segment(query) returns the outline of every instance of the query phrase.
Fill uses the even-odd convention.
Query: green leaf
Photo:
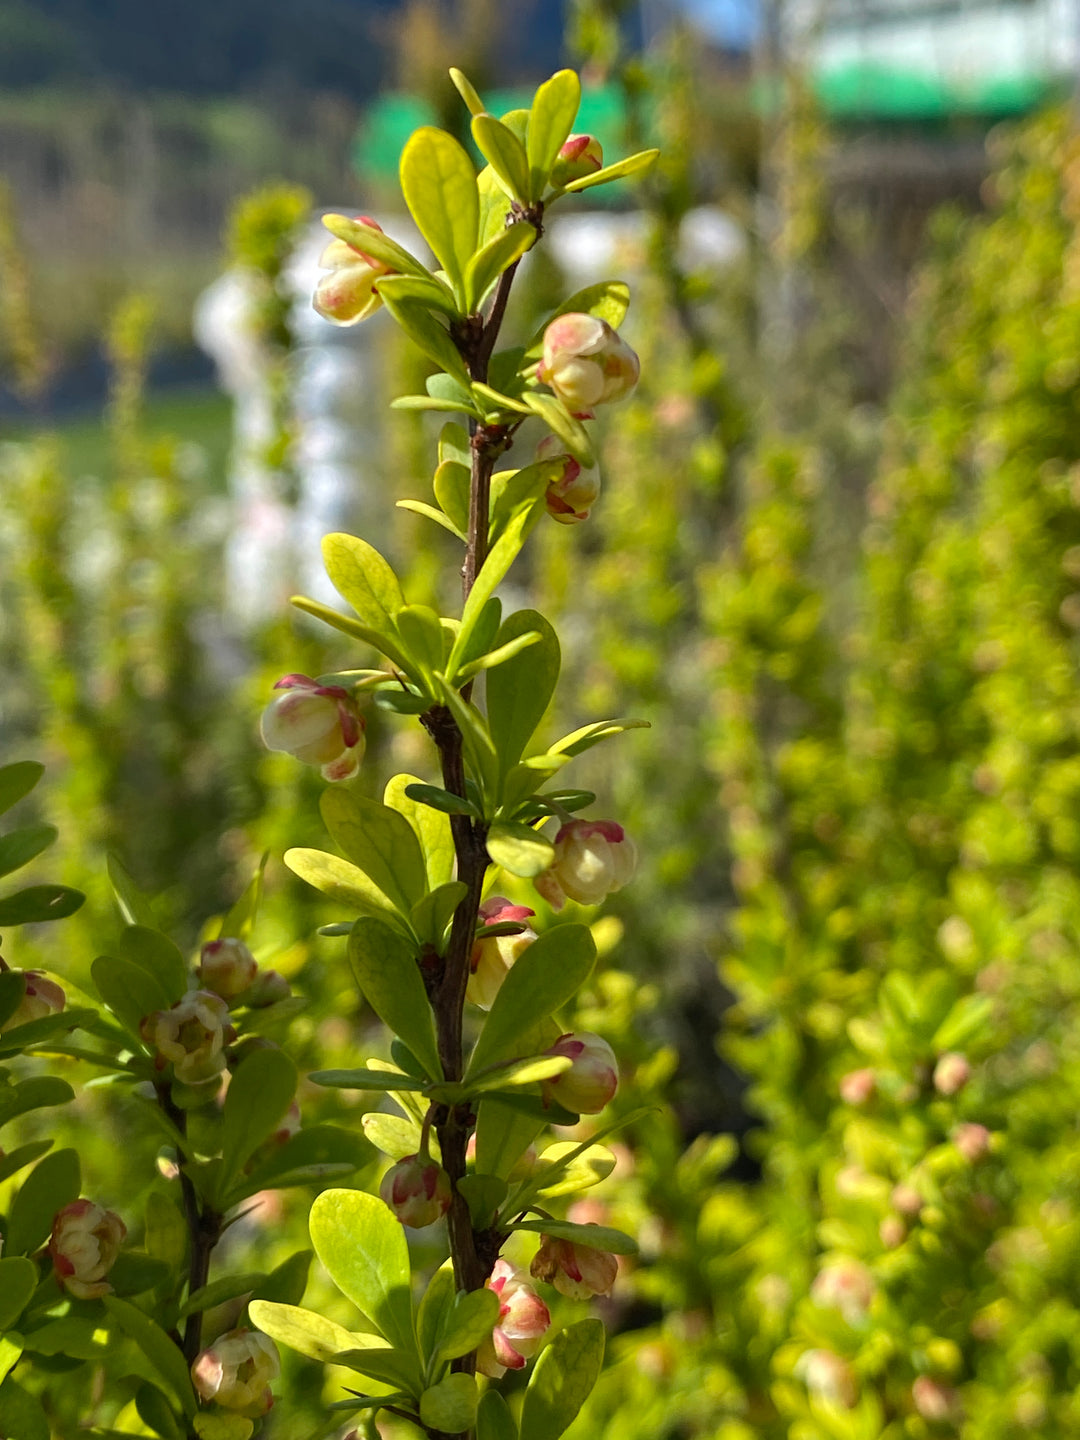
[[[45,766],[35,761],[22,761],[0,766],[0,814],[5,813],[35,788],[44,773]]]
[[[468,895],[468,887],[462,882],[454,881],[438,887],[415,906],[411,915],[412,925],[421,942],[432,945],[441,953],[444,936],[460,903]]]
[[[486,383],[474,381],[471,388],[474,395],[484,404],[486,416],[504,418],[503,412],[509,411],[513,414],[521,414],[528,417],[532,415],[531,408],[515,396],[507,394]]]
[[[457,665],[463,662],[467,654],[472,631],[487,603],[517,557],[544,509],[542,500],[538,498],[522,506],[519,512],[511,517],[504,530],[487,555],[464,607],[459,634],[447,665],[447,680],[451,683]]]
[[[202,1312],[228,1300],[253,1292],[267,1278],[264,1272],[251,1272],[222,1277],[215,1281],[202,1287],[192,1294],[179,1310],[177,1315],[181,1320],[190,1314]]]
[[[477,147],[488,162],[503,191],[509,198],[526,203],[529,198],[529,163],[525,148],[511,129],[490,114],[474,113],[470,128]]]
[[[118,856],[110,852],[106,857],[107,872],[121,914],[126,924],[141,926],[154,931],[159,927],[150,900],[138,887]]]
[[[179,1404],[188,1420],[195,1416],[197,1405],[187,1365],[181,1350],[157,1323],[131,1302],[110,1295],[102,1298],[109,1315],[141,1350],[166,1385],[169,1396]]]
[[[537,89],[529,117],[526,147],[529,165],[529,200],[541,199],[559,152],[571,132],[580,103],[581,93],[580,80],[574,71],[565,69],[558,72]]]
[[[386,277],[378,282],[378,293],[384,296],[384,286],[391,285],[395,301],[417,302],[421,307],[437,309],[451,319],[462,319],[464,312],[452,291],[439,276],[431,275],[422,278],[414,276],[400,276]]]
[[[413,133],[403,150],[400,163],[400,178],[403,195],[418,228],[456,288],[460,286],[465,267],[476,247],[479,222],[479,200],[475,170],[467,152],[451,135],[434,127],[424,126]]]
[[[569,1057],[542,1055],[515,1060],[505,1065],[499,1065],[484,1075],[476,1077],[469,1085],[470,1095],[501,1090],[508,1087],[531,1086],[565,1072],[572,1064]]]
[[[310,1073],[307,1078],[311,1082],[324,1087],[363,1091],[384,1090],[391,1093],[397,1091],[422,1091],[426,1089],[426,1082],[393,1070],[357,1068],[323,1070]]]
[[[251,935],[255,922],[262,895],[265,869],[269,858],[269,852],[265,852],[262,857],[251,881],[223,919],[217,938],[233,937],[246,941]]]
[[[81,892],[66,886],[54,884],[44,884],[26,888],[0,900],[0,928],[32,923],[38,923],[66,918],[79,909],[86,898]]]
[[[471,634],[467,640],[459,664],[464,668],[490,651],[501,623],[502,613],[502,602],[496,597],[491,597],[482,609]]]
[[[276,1049],[259,1049],[248,1054],[235,1070],[225,1095],[221,1138],[222,1166],[219,1178],[219,1194],[224,1202],[235,1178],[256,1149],[273,1133],[292,1102],[298,1081],[297,1067],[283,1051]]]
[[[394,1160],[400,1160],[419,1152],[420,1125],[414,1118],[373,1112],[362,1116],[362,1127],[366,1136],[373,1145]],[[437,1147],[432,1146],[432,1153],[434,1157]]]
[[[185,1258],[188,1238],[185,1218],[178,1206],[170,1197],[153,1189],[147,1197],[145,1216],[144,1245],[149,1255],[170,1265],[174,1272],[178,1272]]]
[[[7,1179],[48,1151],[54,1143],[50,1138],[38,1141],[30,1142],[11,1151],[0,1154],[0,1182]]]
[[[362,1137],[332,1125],[317,1125],[304,1128],[290,1137],[242,1181],[245,1194],[253,1194],[262,1189],[280,1189],[344,1178],[370,1162],[373,1158],[371,1146]]]
[[[597,952],[588,927],[568,923],[546,932],[528,947],[510,970],[493,1004],[469,1062],[465,1078],[470,1079],[498,1061],[513,1054],[516,1043],[539,1020],[550,1015],[568,1001],[585,982],[592,970]]]
[[[476,1440],[518,1440],[517,1428],[510,1411],[501,1394],[496,1389],[488,1389],[481,1399],[477,1413]]]
[[[15,1327],[22,1312],[37,1286],[39,1278],[37,1268],[29,1259],[18,1256],[0,1257],[0,1334]]]
[[[534,645],[539,643],[542,638],[539,631],[530,631],[462,666],[459,671],[459,678],[468,679],[483,671],[494,669]]]
[[[6,875],[26,865],[54,842],[58,834],[56,827],[46,824],[33,824],[13,831],[0,838],[0,876]]]
[[[476,1162],[478,1171],[506,1179],[522,1156],[545,1127],[544,1119],[522,1113],[493,1095],[485,1095],[478,1107]]]
[[[616,719],[592,723],[568,734],[551,746],[547,754],[555,755],[577,756],[606,738],[634,729],[651,727],[648,721],[632,719]]]
[[[422,304],[401,294],[397,282],[387,280],[380,283],[379,292],[388,310],[408,337],[432,362],[463,384],[469,384],[469,375],[463,360],[448,331]]]
[[[327,852],[305,849],[293,849],[286,852],[283,858],[287,867],[300,878],[357,914],[375,916],[393,924],[400,924],[400,912],[367,875],[351,862]]]
[[[88,1360],[101,1360],[107,1358],[109,1346],[104,1337],[98,1338],[101,1334],[100,1319],[85,1319],[71,1313],[58,1319],[51,1320],[22,1336],[25,1351],[35,1354],[47,1356],[63,1355],[70,1358]]]
[[[544,333],[553,320],[566,313],[587,313],[604,321],[616,330],[621,326],[629,307],[630,291],[628,284],[621,281],[602,281],[586,287],[570,296],[553,313],[534,333],[525,351],[525,356],[530,359],[539,358],[542,353]]]
[[[423,673],[441,670],[445,656],[444,633],[439,617],[432,608],[421,605],[409,605],[398,611],[394,618],[403,642],[412,656],[416,659]]]
[[[51,1053],[72,1053],[68,1047],[62,1051],[53,1038],[80,1026],[88,1028],[97,1011],[87,1008],[69,1008],[8,1029],[0,1037],[0,1058],[6,1058],[21,1051],[40,1046],[47,1047]],[[124,1065],[115,1065],[111,1057],[105,1055],[103,1063],[109,1068],[124,1069]],[[84,1053],[74,1058],[86,1058]]]
[[[49,1440],[52,1432],[40,1400],[19,1386],[9,1377],[0,1385],[0,1423],[4,1428],[4,1432],[15,1440]]]
[[[456,1295],[454,1303],[447,1316],[438,1345],[437,1358],[441,1363],[469,1353],[490,1336],[499,1318],[499,1300],[493,1291],[486,1288]]]
[[[0,1025],[5,1024],[20,1006],[24,998],[26,983],[23,973],[16,970],[0,971]]]
[[[125,928],[121,934],[118,949],[121,959],[137,966],[160,983],[171,1004],[178,1000],[192,987],[192,977],[185,957],[172,940],[158,931],[137,924]]]
[[[406,794],[419,803],[448,815],[462,814],[476,819],[481,818],[477,809],[473,803],[439,787],[418,782],[407,786]]]
[[[126,1297],[142,1294],[173,1278],[170,1268],[161,1261],[141,1251],[124,1248],[109,1273],[109,1279],[115,1294]]]
[[[398,933],[376,919],[363,917],[356,922],[348,942],[349,959],[362,992],[376,1014],[409,1048],[432,1079],[441,1080],[443,1076],[436,1043],[433,1018],[414,950]]]
[[[361,621],[374,630],[379,630],[406,602],[393,569],[380,553],[358,537],[343,533],[333,533],[323,537],[322,556],[328,576],[339,593],[352,607]]]
[[[323,793],[320,808],[325,823],[335,842],[402,914],[406,915],[427,891],[427,873],[423,850],[416,833],[406,818],[398,810],[351,790],[332,788]]]
[[[68,1103],[75,1098],[74,1091],[68,1082],[54,1076],[35,1076],[19,1082],[14,1085],[0,1088],[0,1127],[18,1116],[40,1108],[50,1107]],[[17,1029],[28,1029],[28,1025]],[[12,1030],[9,1035],[18,1033]]]
[[[491,544],[502,534],[508,521],[520,506],[530,501],[543,499],[550,484],[558,480],[563,472],[563,462],[547,460],[534,463],[515,472],[497,472],[492,481],[491,519],[489,537]],[[532,415],[531,406],[523,405],[525,412]]]
[[[78,1154],[72,1149],[61,1149],[45,1157],[28,1176],[14,1198],[8,1215],[5,1254],[18,1256],[37,1250],[49,1235],[56,1212],[80,1196],[81,1174]]]
[[[644,173],[652,166],[660,152],[654,148],[633,155],[600,170],[575,180],[563,187],[567,193],[575,193],[598,185]]]
[[[6,1336],[0,1336],[0,1385],[22,1355],[22,1344],[21,1337],[17,1337],[15,1331]],[[0,1406],[4,1405],[5,1397],[9,1392],[5,1390],[0,1390]],[[49,1440],[48,1430],[44,1440]],[[9,1413],[5,1411],[0,1413]]]
[[[463,537],[467,536],[469,521],[469,499],[471,479],[469,468],[455,460],[445,460],[437,467],[433,480],[433,488],[436,500],[457,532]]]
[[[550,868],[555,858],[554,844],[529,826],[519,822],[499,822],[491,825],[486,840],[487,851],[492,861],[511,874],[524,878],[534,878]]]
[[[381,1199],[358,1190],[326,1190],[315,1199],[310,1216],[310,1231],[315,1250],[334,1283],[387,1340],[410,1357],[418,1357],[412,1312],[410,1259],[403,1227]]]
[[[220,1411],[204,1412],[195,1416],[193,1424],[198,1440],[249,1440],[255,1431],[253,1421],[239,1414]]]
[[[455,67],[450,67],[449,72],[453,84],[458,91],[473,116],[483,113],[485,108],[482,101],[471,83],[461,70]]]
[[[546,392],[530,390],[523,395],[524,403],[534,412],[563,443],[571,454],[588,469],[595,466],[596,458],[591,439],[583,424],[570,413],[562,402],[553,395]]]
[[[140,1419],[149,1427],[153,1434],[162,1437],[162,1440],[184,1440],[184,1432],[171,1405],[161,1390],[145,1381],[137,1391],[135,1397],[135,1407]]]
[[[486,695],[489,727],[499,756],[501,773],[505,774],[518,761],[546,711],[557,684],[561,662],[559,641],[551,625],[538,611],[525,609],[509,614],[498,632],[497,644],[501,646],[530,631],[539,633],[541,641],[502,664],[488,674]]]
[[[451,421],[445,423],[441,430],[438,445],[438,455],[440,464],[449,461],[454,461],[463,467],[467,474],[470,470],[472,453],[471,442],[468,432],[460,423]]]
[[[970,994],[957,1001],[932,1037],[931,1047],[939,1051],[946,1051],[958,1048],[979,1036],[989,1025],[993,1014],[995,1001],[992,996],[983,994]]]
[[[162,1010],[168,1010],[173,1003],[172,995],[161,980],[130,960],[101,955],[91,965],[91,975],[102,1001],[134,1036],[138,1037],[141,1019]]]
[[[460,540],[467,541],[467,536],[461,532],[457,528],[443,511],[425,502],[411,499],[396,501],[396,506],[432,520]]]
[[[465,271],[464,281],[467,307],[470,312],[478,308],[488,291],[505,271],[518,262],[536,241],[537,232],[534,226],[524,221],[516,221],[482,247],[470,260]]]
[[[594,1387],[602,1366],[605,1343],[604,1325],[599,1319],[589,1318],[578,1322],[559,1333],[544,1350],[536,1364],[524,1397],[521,1414],[520,1440],[557,1440],[571,1424]]]
[[[460,402],[457,408],[464,408],[471,414],[477,409],[471,391],[471,385],[462,383],[452,375],[440,373],[428,376],[425,381],[425,389],[430,396],[449,401]]]
[[[629,1236],[615,1228],[594,1224],[580,1224],[558,1220],[547,1219],[543,1220],[527,1220],[515,1222],[510,1229],[541,1234],[615,1254],[633,1255],[638,1253],[637,1243]]]
[[[372,628],[319,602],[303,596],[293,595],[289,600],[293,606],[352,638],[360,640],[378,650],[403,670],[408,670],[408,661],[401,648],[395,630],[388,620],[382,628]]]
[[[425,1389],[420,1397],[420,1418],[425,1427],[448,1434],[460,1434],[470,1430],[475,1420],[478,1402],[477,1381],[472,1374],[454,1373],[436,1385]]]
[[[420,411],[435,411],[453,413],[462,412],[481,419],[482,413],[477,405],[470,403],[463,403],[457,399],[448,399],[438,396],[405,395],[397,397],[390,402],[390,408],[401,410]]]
[[[384,233],[344,215],[332,213],[322,216],[322,223],[335,237],[345,241],[393,270],[425,278],[433,278],[425,266],[405,249]]]
[[[417,1315],[417,1334],[421,1354],[425,1359],[434,1357],[438,1343],[444,1332],[457,1297],[452,1260],[447,1260],[432,1276],[419,1305]]]
[[[294,1253],[272,1270],[257,1288],[255,1299],[284,1304],[300,1305],[307,1286],[311,1262],[314,1257],[313,1251],[306,1249]],[[359,1142],[366,1148],[364,1142]]]
[[[472,1226],[477,1231],[487,1231],[493,1226],[496,1212],[507,1196],[508,1186],[506,1181],[494,1175],[473,1173],[465,1175],[457,1183],[457,1188],[468,1204]]]
[[[350,1331],[331,1320],[301,1307],[261,1300],[253,1300],[248,1309],[253,1324],[277,1343],[288,1347],[316,1361],[330,1362],[335,1355],[343,1351],[362,1347],[367,1336]]]

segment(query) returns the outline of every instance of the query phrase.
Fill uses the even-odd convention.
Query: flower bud
[[[268,970],[259,972],[249,989],[243,994],[243,1001],[250,1008],[263,1008],[287,998],[292,994],[288,980],[276,970]]]
[[[556,435],[547,435],[537,447],[537,460],[560,461],[563,467],[560,477],[549,483],[545,496],[547,512],[558,523],[570,525],[586,520],[600,493],[601,485],[598,470],[584,471],[578,460],[561,448],[563,443]]]
[[[0,1033],[62,1011],[66,1002],[65,993],[59,985],[47,979],[40,970],[12,971],[23,975],[25,987],[23,997],[18,1007],[0,1027]]]
[[[602,1111],[615,1094],[618,1086],[618,1068],[615,1055],[609,1044],[599,1036],[588,1032],[566,1033],[544,1053],[554,1056],[568,1056],[572,1062],[570,1068],[541,1084],[546,1101],[557,1103],[570,1112],[594,1114]]]
[[[585,313],[572,312],[556,317],[546,328],[543,341],[543,354],[537,373],[540,380],[549,386],[572,413],[588,411],[598,404],[621,400],[631,393],[637,383],[640,367],[637,355],[605,321]]]
[[[530,1273],[533,1277],[553,1285],[558,1292],[571,1299],[583,1299],[609,1293],[617,1276],[618,1259],[611,1253],[561,1239],[543,1236],[541,1246],[530,1264]]]
[[[431,1224],[446,1214],[451,1204],[452,1194],[449,1176],[443,1168],[430,1158],[422,1160],[418,1153],[400,1160],[386,1172],[380,1185],[380,1196],[403,1224],[412,1228],[422,1228]]]
[[[536,890],[556,909],[561,909],[567,897],[585,905],[599,904],[611,893],[621,889],[633,876],[636,865],[636,848],[621,826],[611,821],[573,820],[563,825],[555,837],[553,864],[535,880]]]
[[[352,778],[358,771],[365,750],[364,723],[345,687],[320,685],[314,680],[301,674],[290,674],[276,682],[274,689],[286,692],[270,702],[261,717],[261,734],[268,749],[290,753],[303,763],[320,766],[324,778],[333,782]]]
[[[55,1216],[48,1247],[58,1281],[70,1294],[80,1299],[90,1299],[111,1293],[112,1287],[105,1278],[118,1256],[127,1229],[120,1217],[88,1199],[80,1198],[63,1207]]]
[[[971,1075],[971,1066],[964,1055],[950,1051],[939,1058],[933,1072],[933,1084],[938,1093],[947,1097],[955,1095],[966,1085]]]
[[[872,1275],[865,1265],[855,1259],[845,1258],[826,1264],[819,1272],[811,1285],[810,1294],[814,1303],[824,1308],[837,1308],[847,1323],[858,1324],[865,1316],[874,1297],[876,1286]]]
[[[347,241],[335,237],[327,246],[320,257],[320,267],[331,272],[320,279],[313,298],[314,308],[322,317],[335,324],[343,326],[353,325],[367,318],[379,308],[382,302],[377,290],[378,280],[394,271]],[[369,217],[359,216],[359,223],[381,233],[381,227]]]
[[[844,1103],[854,1106],[864,1105],[872,1096],[876,1086],[875,1072],[867,1067],[844,1074],[839,1083],[840,1096]]]
[[[958,1413],[957,1396],[955,1390],[924,1374],[918,1377],[912,1385],[912,1399],[916,1410],[924,1420],[941,1423],[957,1418]]]
[[[907,1237],[907,1227],[903,1219],[898,1214],[889,1214],[883,1217],[879,1225],[879,1239],[884,1248],[890,1250],[898,1248]]]
[[[158,1011],[142,1020],[140,1030],[143,1040],[156,1051],[155,1067],[160,1070],[171,1064],[175,1079],[190,1086],[215,1080],[226,1066],[225,1046],[236,1036],[228,1021],[228,1006],[221,996],[203,990],[190,993],[168,1010]]]
[[[249,988],[256,976],[258,967],[253,955],[243,941],[234,937],[226,937],[203,944],[196,973],[202,989],[213,993],[228,1001],[236,998]]]
[[[958,1126],[952,1133],[953,1144],[964,1160],[971,1164],[977,1163],[989,1153],[991,1135],[987,1127],[976,1123],[966,1123]]]
[[[550,1324],[550,1315],[546,1306],[526,1280],[525,1274],[500,1258],[495,1265],[487,1284],[500,1300],[499,1318],[489,1340],[483,1341],[477,1350],[477,1368],[480,1373],[494,1379],[500,1378],[506,1371],[524,1368],[527,1359],[535,1353]]]
[[[603,153],[601,144],[597,137],[587,134],[571,134],[561,148],[551,174],[551,183],[560,188],[575,180],[594,173],[603,167]]]
[[[923,1197],[915,1187],[909,1183],[901,1182],[894,1187],[891,1193],[890,1200],[893,1207],[904,1216],[912,1217],[917,1216],[923,1207],[924,1201]]]
[[[274,1403],[269,1384],[281,1372],[278,1351],[269,1337],[257,1331],[235,1329],[224,1334],[197,1356],[191,1367],[191,1374],[195,1389],[202,1400],[252,1419],[265,1415]]]
[[[509,971],[520,956],[537,938],[536,932],[526,925],[519,934],[494,936],[475,941],[471,952],[469,977],[466,992],[467,1000],[485,1010],[490,1009]],[[512,922],[522,922],[534,916],[535,912],[527,907],[514,905],[504,897],[495,896],[480,906],[479,917],[484,925]]]
[[[854,1370],[848,1362],[831,1351],[823,1349],[812,1349],[803,1353],[796,1362],[794,1368],[794,1375],[803,1382],[809,1392],[828,1402],[853,1408],[857,1400],[857,1383]]]

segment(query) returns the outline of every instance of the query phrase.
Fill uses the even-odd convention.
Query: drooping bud
[[[435,1222],[448,1212],[452,1198],[451,1184],[447,1172],[433,1160],[414,1154],[399,1161],[386,1172],[380,1185],[380,1196],[403,1224],[411,1228],[422,1228]]]
[[[47,979],[40,970],[12,971],[23,975],[25,987],[23,997],[18,1007],[0,1027],[0,1033],[62,1011],[66,1002],[65,992],[58,984]]]
[[[876,1287],[872,1274],[862,1263],[852,1258],[845,1258],[830,1262],[821,1269],[811,1285],[810,1294],[814,1303],[824,1308],[837,1308],[849,1324],[857,1324],[864,1318],[875,1295]]]
[[[962,1157],[970,1164],[974,1164],[983,1159],[989,1153],[991,1134],[987,1127],[977,1123],[965,1123],[956,1127],[951,1136],[954,1145]]]
[[[244,1004],[251,1008],[264,1008],[289,997],[292,993],[288,980],[276,970],[268,970],[259,972],[249,989],[243,995]]]
[[[621,826],[611,821],[574,820],[562,825],[555,838],[553,864],[534,881],[537,891],[556,909],[561,909],[567,897],[585,905],[599,904],[610,894],[622,888],[633,876],[636,866],[636,848]]]
[[[270,702],[261,717],[261,734],[268,749],[290,753],[301,762],[319,766],[324,779],[335,781],[350,779],[358,772],[365,748],[364,723],[346,689],[339,686],[321,686],[312,678],[299,674],[290,674],[277,681],[274,688],[286,692]]]
[[[475,941],[471,952],[469,977],[466,992],[467,1000],[485,1010],[490,1009],[509,971],[520,956],[538,937],[532,927],[524,926],[520,933],[495,936]],[[504,897],[495,896],[480,906],[479,917],[483,925],[525,921],[536,914],[527,907],[514,905]]]
[[[617,1061],[611,1046],[600,1036],[588,1032],[566,1033],[544,1053],[549,1055],[570,1057],[572,1063],[569,1069],[541,1084],[545,1099],[577,1114],[593,1114],[601,1112],[617,1091],[619,1078]]]
[[[177,1080],[189,1085],[196,1085],[215,1080],[226,1066],[225,1046],[236,1036],[228,1021],[228,1005],[220,996],[208,991],[194,991],[167,1009],[143,1018],[139,1030],[145,1042],[156,1051],[155,1067],[163,1071],[170,1064]]]
[[[540,380],[549,386],[573,414],[589,411],[596,405],[624,399],[635,388],[640,372],[639,358],[608,323],[587,313],[571,312],[555,318],[545,330],[542,357],[537,373]]]
[[[281,1372],[277,1348],[269,1337],[257,1331],[235,1329],[224,1334],[197,1356],[191,1367],[192,1382],[200,1398],[251,1419],[259,1418],[269,1411],[274,1401],[269,1384]]]
[[[617,1257],[609,1252],[543,1235],[541,1246],[530,1264],[530,1273],[533,1277],[553,1285],[558,1292],[571,1299],[585,1299],[610,1292],[618,1273]]]
[[[844,1103],[854,1106],[862,1106],[873,1096],[876,1086],[876,1077],[873,1069],[863,1068],[844,1074],[839,1083],[839,1094]]]
[[[256,977],[258,969],[254,956],[243,941],[234,937],[226,937],[203,944],[196,973],[202,989],[209,991],[228,1001],[236,998],[249,988]]]
[[[594,173],[603,167],[603,153],[601,144],[597,137],[587,134],[571,134],[561,148],[551,174],[551,183],[559,188],[573,181]]]
[[[117,1257],[126,1234],[126,1227],[119,1216],[88,1199],[80,1198],[63,1207],[55,1216],[48,1247],[58,1281],[72,1295],[80,1299],[90,1299],[111,1293],[112,1287],[105,1278]]]
[[[324,318],[336,325],[346,326],[355,324],[367,318],[379,308],[382,302],[377,290],[377,281],[394,271],[347,241],[335,237],[327,246],[320,257],[320,267],[331,272],[320,279],[313,298],[314,309]],[[357,217],[358,223],[382,234],[382,228],[370,217]]]
[[[964,1055],[950,1051],[939,1058],[933,1072],[933,1084],[938,1093],[944,1096],[950,1097],[958,1093],[967,1083],[971,1075],[971,1066]]]
[[[570,525],[586,520],[600,493],[601,484],[598,470],[583,470],[579,462],[563,449],[563,443],[556,435],[548,435],[537,445],[537,460],[562,462],[562,474],[549,484],[545,494],[545,502],[548,514],[559,523]]]
[[[516,1269],[501,1258],[495,1265],[487,1284],[500,1300],[499,1318],[489,1340],[483,1341],[476,1351],[477,1370],[492,1379],[500,1378],[508,1369],[521,1369],[535,1352],[550,1326],[550,1314],[545,1304],[527,1282],[524,1272]]]

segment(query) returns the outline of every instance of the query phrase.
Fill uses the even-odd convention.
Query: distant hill
[[[404,0],[151,0],[0,0],[0,87],[9,89],[50,84],[116,83],[132,90],[163,90],[218,94],[277,88],[331,90],[361,102],[386,83],[393,70],[389,33]],[[562,4],[543,0],[505,0],[514,22],[506,28],[507,52],[499,66],[501,79],[535,78],[558,66],[563,26]]]

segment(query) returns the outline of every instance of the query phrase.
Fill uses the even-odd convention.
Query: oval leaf
[[[408,1046],[431,1079],[443,1079],[436,1042],[433,1018],[414,948],[396,932],[379,920],[363,917],[356,922],[348,942],[348,956],[362,993],[377,1015]]]
[[[488,672],[486,693],[489,725],[499,756],[501,773],[505,775],[518,760],[542,719],[553,695],[560,671],[561,653],[558,638],[548,621],[537,611],[527,609],[511,613],[502,624],[494,643],[500,647],[531,631],[539,632],[540,640]]]
[[[287,1111],[295,1093],[298,1077],[296,1066],[283,1051],[276,1049],[259,1049],[246,1056],[234,1072],[225,1096],[221,1142],[222,1165],[218,1180],[218,1191],[223,1203],[236,1176],[253,1153],[274,1131]]]
[[[403,1227],[382,1200],[359,1190],[325,1190],[313,1203],[310,1218],[310,1234],[317,1254],[336,1285],[387,1340],[410,1356],[417,1356],[410,1287],[411,1267]]]
[[[534,878],[548,869],[554,862],[555,852],[552,842],[529,826],[519,822],[499,822],[490,827],[486,841],[488,853],[492,861],[511,874],[524,878]]]
[[[520,1440],[557,1440],[571,1424],[596,1383],[602,1366],[605,1343],[604,1325],[599,1319],[589,1318],[572,1325],[557,1335],[540,1355],[526,1391],[521,1411]]]
[[[455,286],[460,286],[464,269],[476,246],[479,221],[479,199],[475,169],[467,152],[451,135],[434,127],[424,126],[414,132],[401,154],[400,178],[403,195],[419,230]]]

